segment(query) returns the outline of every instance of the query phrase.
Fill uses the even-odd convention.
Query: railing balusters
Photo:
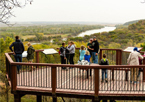
[[[17,85],[17,70],[15,65],[13,65],[12,68],[11,73],[13,73],[11,80],[12,85],[11,83],[12,86],[11,89],[12,91],[16,91]]]

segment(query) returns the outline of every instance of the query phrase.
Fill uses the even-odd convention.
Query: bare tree
[[[18,7],[21,8],[25,6],[26,6],[26,4],[30,3],[31,5],[32,1],[33,0],[0,0],[0,22],[8,25],[11,24],[9,22],[9,18],[13,16],[15,16],[12,11],[13,9]]]

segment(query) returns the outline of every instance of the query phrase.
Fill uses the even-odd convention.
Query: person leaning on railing
[[[133,50],[133,52],[131,52],[127,60],[127,63],[130,65],[139,65],[139,59],[137,58],[143,59],[144,57],[138,52],[138,48],[136,46]],[[137,83],[137,79],[139,68],[131,68],[131,79],[130,81],[132,84],[133,80],[135,85]]]
[[[14,55],[16,62],[22,62],[22,54],[24,51],[24,47],[23,43],[19,40],[19,36],[16,36],[15,38],[15,42],[12,43],[9,47],[9,48],[14,54]],[[20,65],[17,65],[17,72],[19,75],[19,71],[21,67]],[[14,50],[11,48],[14,47]]]

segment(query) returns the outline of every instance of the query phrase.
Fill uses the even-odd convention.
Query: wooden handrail
[[[11,53],[5,53],[5,55],[10,63],[13,63],[14,62],[10,56],[10,54],[13,54]]]

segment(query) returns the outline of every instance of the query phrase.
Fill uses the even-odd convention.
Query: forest
[[[81,25],[77,24],[61,25],[55,25],[37,26],[23,27],[25,26],[17,27],[4,27],[0,28],[0,34],[1,32],[0,39],[0,65],[1,63],[0,70],[0,102],[6,102],[9,98],[9,102],[13,102],[13,96],[10,92],[10,87],[8,86],[8,82],[5,78],[6,69],[5,62],[5,58],[4,53],[9,52],[10,52],[9,47],[11,43],[15,41],[14,36],[19,35],[25,47],[26,51],[28,47],[27,45],[28,41],[33,42],[41,42],[41,44],[36,44],[32,46],[36,49],[40,49],[55,48],[55,49],[60,47],[62,42],[68,43],[68,41],[74,41],[76,47],[80,47],[82,45],[86,46],[90,38],[94,36],[96,36],[101,48],[119,48],[123,49],[129,46],[143,47],[144,52],[145,50],[145,20],[141,20],[137,22],[126,26],[122,25],[118,26],[116,30],[108,32],[98,33],[94,34],[90,36],[80,37],[73,37],[82,32],[87,30],[103,28],[102,27],[104,26],[96,25]],[[48,56],[49,60],[42,54],[41,55],[41,62],[52,63],[60,63],[60,60],[59,55],[56,55],[56,62],[53,56]],[[35,102],[35,96],[25,96],[22,98],[22,102]],[[75,59],[75,63],[77,63],[79,56],[79,54],[77,50],[76,52]],[[63,38],[67,38],[66,41],[62,40]],[[87,102],[86,100],[82,100],[82,102]],[[49,41],[53,39],[53,43]],[[25,59],[23,59],[23,61],[28,61]]]

